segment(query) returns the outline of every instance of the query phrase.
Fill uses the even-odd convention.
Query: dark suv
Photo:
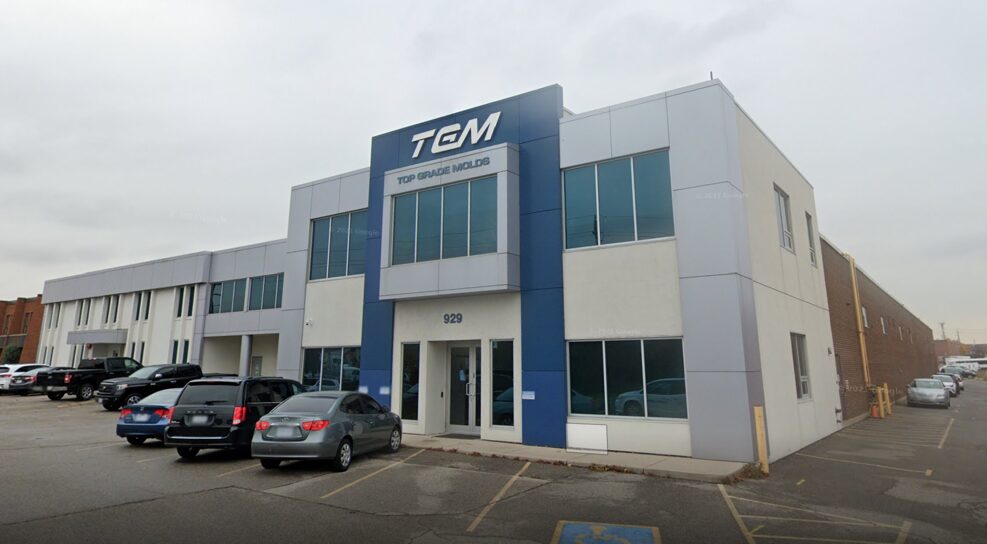
[[[175,388],[181,388],[190,381],[202,377],[201,366],[192,364],[170,364],[164,365],[145,366],[127,377],[108,379],[101,382],[96,394],[97,400],[106,410],[115,411],[126,405],[132,405],[151,394],[164,389]]]
[[[284,400],[305,390],[297,381],[271,377],[224,377],[193,380],[186,385],[169,415],[170,422],[164,434],[164,444],[169,447],[176,447],[179,455],[184,458],[192,458],[202,449],[233,449],[248,452],[251,442],[256,422]]]

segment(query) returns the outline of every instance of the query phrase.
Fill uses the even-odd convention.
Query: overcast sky
[[[862,268],[938,333],[940,321],[946,321],[948,335],[987,342],[987,82],[987,2],[736,2],[528,2],[360,2],[349,8],[339,2],[0,1],[0,298],[40,293],[44,279],[194,251],[218,249],[285,236],[290,186],[369,165],[370,139],[373,135],[553,83],[563,85],[566,108],[580,112],[706,80],[711,70],[815,187],[820,230],[842,249],[854,254]]]

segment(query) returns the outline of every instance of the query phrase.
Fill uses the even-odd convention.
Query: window
[[[781,246],[794,252],[794,243],[793,238],[789,196],[775,185],[774,189],[775,193],[775,203],[779,233],[779,241]]]
[[[150,307],[152,302],[152,291],[145,291],[144,296],[143,320],[148,320],[149,318]]]
[[[304,353],[302,383],[309,391],[334,390],[355,391],[359,386],[360,364],[360,347],[346,347],[344,348],[305,348]]]
[[[564,172],[565,238],[567,249],[672,236],[674,232],[668,151],[658,151],[571,169]]]
[[[85,299],[83,306],[83,325],[88,325],[90,320],[92,299]]]
[[[363,210],[315,220],[312,223],[312,238],[310,252],[311,258],[309,280],[364,274],[367,232],[367,211]]]
[[[136,342],[131,342],[129,352],[129,356],[133,358],[135,355],[136,346]]]
[[[569,342],[570,413],[576,414],[683,419],[687,417],[686,391],[681,339],[661,340],[622,340],[575,342]]]
[[[797,398],[800,399],[806,399],[811,398],[809,375],[806,351],[805,335],[791,333],[791,342]]]
[[[401,414],[402,419],[413,421],[418,420],[419,408],[420,356],[420,346],[417,342],[412,344],[403,344],[402,349],[402,391]]]
[[[254,310],[280,308],[283,288],[283,274],[273,274],[273,275],[254,277],[250,279],[250,296],[248,310]]]
[[[134,311],[133,320],[136,321],[140,319],[140,310],[142,301],[143,293],[139,292],[134,294]]]
[[[188,291],[188,295],[186,307],[186,317],[191,317],[193,314],[193,305],[195,294],[195,285],[189,285],[187,291]]]
[[[113,295],[111,298],[111,313],[112,323],[118,323],[118,315],[120,295]]]
[[[514,426],[514,371],[513,340],[495,340],[491,342],[492,362],[492,425]]]
[[[861,307],[861,312],[863,324],[864,328],[869,328],[869,322],[867,314],[866,307],[862,306]]]
[[[899,340],[903,341],[903,330],[901,326],[899,324],[898,326]]]
[[[881,315],[880,320],[880,321],[882,332],[882,334],[887,335],[887,330],[885,317]]]
[[[141,341],[143,342],[140,342],[139,356],[139,360],[142,361],[144,360],[145,342]]]
[[[227,313],[237,311],[243,311],[246,293],[246,279],[240,279],[236,280],[230,280],[213,284],[210,299],[210,313]]]
[[[3,330],[3,334],[5,335],[9,334],[10,324],[13,316],[11,315],[6,315],[4,319]]]
[[[106,324],[110,322],[110,297],[106,296],[107,297],[103,297],[103,323]]]
[[[815,266],[818,266],[817,260],[813,219],[809,213],[806,213],[806,217],[808,240],[810,263]]]
[[[497,180],[495,176],[479,179],[397,196],[393,200],[391,261],[394,265],[473,255],[493,253],[497,251]]]
[[[179,346],[179,340],[174,340],[172,345],[170,361],[171,364],[176,364],[177,362]]]
[[[181,318],[183,314],[184,291],[184,287],[178,287],[176,290],[176,318]]]
[[[26,334],[28,331],[30,322],[33,316],[32,312],[26,312],[23,319],[22,326],[22,334]]]

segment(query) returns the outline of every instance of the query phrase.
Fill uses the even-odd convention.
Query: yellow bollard
[[[887,411],[888,415],[892,415],[892,400],[890,396],[889,385],[885,382],[884,385],[884,390],[885,398],[887,402]]]
[[[757,450],[760,469],[764,475],[769,475],[769,467],[766,438],[764,412],[763,406],[755,405],[754,408],[755,426],[757,445]]]

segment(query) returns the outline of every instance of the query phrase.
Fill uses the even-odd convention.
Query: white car
[[[943,383],[946,389],[950,392],[951,396],[957,396],[959,392],[958,386],[956,382],[952,376],[947,374],[935,374],[930,377],[940,380]]]
[[[11,379],[16,375],[27,372],[34,369],[46,367],[48,365],[34,364],[8,364],[0,366],[0,391],[8,391],[10,387]]]

